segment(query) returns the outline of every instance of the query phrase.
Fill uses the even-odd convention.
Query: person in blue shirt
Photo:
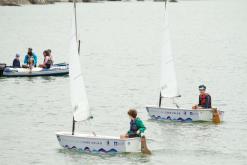
[[[35,68],[37,66],[38,58],[37,60],[37,55],[36,54],[32,52],[32,48],[28,48],[28,52],[25,56],[24,61],[25,66],[23,67],[27,66],[28,67],[34,66]]]
[[[17,52],[15,59],[13,61],[13,67],[16,68],[20,68],[21,67],[20,64],[20,58],[19,60],[20,56]]]

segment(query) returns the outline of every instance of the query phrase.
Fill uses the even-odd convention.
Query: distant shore
[[[50,4],[55,2],[59,2],[62,0],[0,0],[0,5],[5,6],[18,6],[28,4]]]
[[[73,2],[73,0],[0,0],[0,6],[17,6],[29,4],[52,4],[58,2]],[[77,2],[92,2],[103,1],[105,0],[77,0]],[[168,0],[171,2],[177,2],[177,0]],[[122,1],[120,0],[106,0],[109,1]],[[153,0],[156,1],[165,1],[163,0]],[[143,0],[138,0],[141,1],[145,1]],[[129,0],[125,0],[127,1]]]

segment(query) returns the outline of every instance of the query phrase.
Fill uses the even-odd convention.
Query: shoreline
[[[0,0],[0,6],[18,6],[27,5],[31,5],[42,4],[40,5],[52,4],[62,2],[73,2],[73,0]],[[77,2],[95,2],[106,1],[104,0],[77,0]],[[167,0],[170,2],[177,2],[177,0]],[[121,0],[106,0],[107,1],[123,1]],[[160,1],[165,1],[163,0],[153,0],[155,3],[155,1],[159,2]],[[143,0],[136,0],[139,1],[145,1]],[[130,0],[125,0],[128,1]]]
[[[14,6],[29,5],[44,4],[44,5],[47,4],[53,4],[57,2],[69,2],[69,0],[0,0],[0,6]]]

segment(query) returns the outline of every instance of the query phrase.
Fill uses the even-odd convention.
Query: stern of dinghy
[[[137,137],[138,138],[131,138],[124,140],[125,144],[125,152],[141,152],[141,138]]]

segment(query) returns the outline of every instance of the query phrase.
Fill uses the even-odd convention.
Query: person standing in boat
[[[28,52],[25,56],[24,60],[24,64],[23,67],[27,68],[34,67],[32,66],[36,67],[37,65],[37,55],[36,54],[32,52],[32,48],[28,48]]]
[[[192,109],[208,109],[212,108],[211,105],[211,96],[207,93],[206,92],[206,86],[204,85],[200,85],[199,88],[200,93],[199,98],[199,104],[192,107]]]
[[[142,135],[146,129],[146,127],[145,127],[143,122],[142,121],[138,116],[137,118],[137,111],[134,109],[130,109],[128,112],[128,114],[130,118],[131,122],[130,120],[130,128],[128,132],[124,135],[122,135],[119,137],[123,139],[126,138],[131,138],[138,137],[142,137]]]
[[[19,59],[20,57],[21,56],[17,53],[14,60],[13,61],[13,67],[16,68],[20,68],[21,67],[20,63],[20,59]]]
[[[48,50],[45,50],[43,53],[44,57],[44,61],[43,64],[41,64],[38,66],[42,68],[49,69],[51,67],[52,63],[51,57],[50,56],[50,52],[49,54]]]

